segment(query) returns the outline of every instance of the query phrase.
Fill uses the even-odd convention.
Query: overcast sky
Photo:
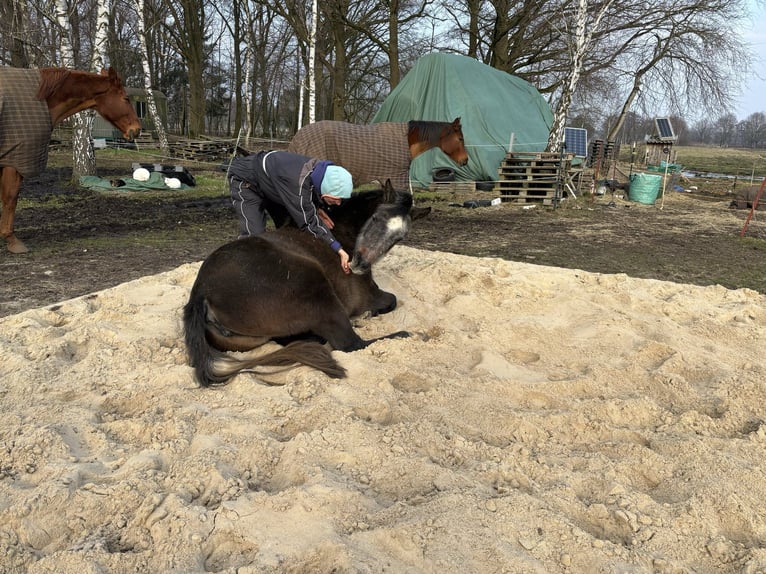
[[[752,47],[757,54],[758,59],[753,65],[753,72],[749,77],[749,81],[743,88],[739,106],[735,110],[735,114],[740,121],[753,113],[760,112],[766,113],[766,8],[757,6],[755,0],[750,0],[753,7],[753,23],[746,29],[744,38]]]

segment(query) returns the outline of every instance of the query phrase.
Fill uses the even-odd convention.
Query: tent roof
[[[498,169],[513,139],[513,151],[544,151],[553,119],[549,104],[530,83],[465,56],[453,54],[433,53],[420,58],[383,103],[371,122],[405,122],[411,120],[451,121],[460,116],[469,160],[468,165],[459,167],[438,149],[430,150],[414,159],[410,168],[410,176],[413,182],[426,186],[431,183],[433,170],[446,167],[453,169],[458,180],[495,181],[498,176]]]

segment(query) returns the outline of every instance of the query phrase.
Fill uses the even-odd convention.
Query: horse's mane
[[[433,145],[437,145],[443,136],[450,135],[454,130],[453,126],[451,122],[428,121],[422,120],[412,120],[408,122],[408,135],[411,135],[416,129],[419,135],[418,141],[422,141],[427,142]],[[443,130],[447,128],[446,132]]]
[[[43,68],[39,70],[40,72],[40,81],[37,94],[37,98],[40,100],[45,100],[51,95],[56,92],[71,74],[71,70],[64,68]]]
[[[382,202],[394,200],[391,197],[387,196],[384,189],[378,188],[358,191],[354,191],[349,198],[343,200],[341,204],[336,206],[328,206],[327,211],[331,218],[337,218],[336,223],[344,222],[350,224],[358,224],[360,227],[365,222],[376,206]]]
[[[73,75],[78,75],[92,81],[76,81],[70,82],[68,89],[68,95],[74,98],[91,97],[100,92],[94,92],[94,85],[93,81],[98,82],[95,86],[103,86],[102,82],[108,77],[106,76],[88,72],[77,71],[58,67],[40,68],[40,81],[37,94],[37,98],[44,101],[54,93],[60,90],[66,81]],[[99,90],[102,93],[108,90],[108,88]],[[118,79],[118,89],[122,86]],[[113,81],[110,76],[110,81],[115,82]]]

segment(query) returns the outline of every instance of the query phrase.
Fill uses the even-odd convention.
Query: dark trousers
[[[261,234],[266,230],[267,214],[272,218],[276,227],[282,227],[290,218],[288,212],[284,207],[266,198],[256,186],[232,176],[228,180],[233,207],[239,219],[239,238]]]

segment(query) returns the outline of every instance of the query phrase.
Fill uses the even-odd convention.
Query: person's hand
[[[332,230],[334,227],[334,223],[330,217],[326,212],[326,211],[321,208],[317,210],[320,218],[324,224],[327,229]]]
[[[346,274],[350,273],[349,256],[347,252],[343,249],[340,249],[338,252],[341,262],[341,266],[343,270]]]

